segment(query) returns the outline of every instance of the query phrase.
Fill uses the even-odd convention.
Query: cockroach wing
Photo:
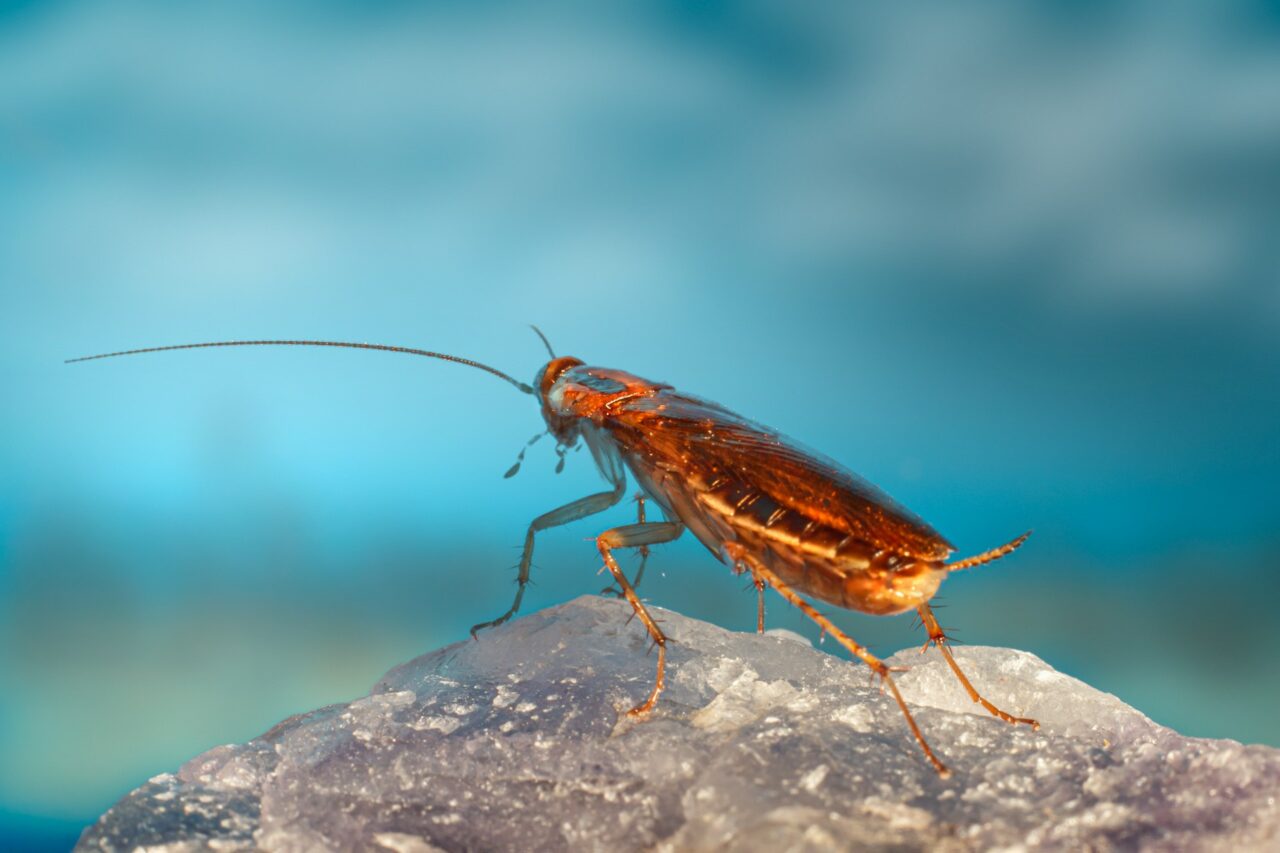
[[[719,476],[731,476],[767,494],[780,505],[883,549],[917,559],[944,560],[955,548],[924,521],[869,482],[828,458],[809,450],[773,430],[739,416],[717,404],[665,388],[653,394],[624,400],[611,409],[605,424],[629,454],[679,474],[711,480]]]

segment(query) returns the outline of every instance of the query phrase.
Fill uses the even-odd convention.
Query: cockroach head
[[[576,419],[560,415],[549,400],[549,396],[558,379],[568,370],[584,364],[582,360],[572,357],[562,356],[553,359],[541,368],[534,379],[533,385],[541,405],[543,416],[551,433],[561,445],[570,446],[575,443],[579,432]]]

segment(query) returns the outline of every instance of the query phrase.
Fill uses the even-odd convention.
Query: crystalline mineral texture
[[[900,652],[890,663],[912,667],[897,679],[927,738],[954,772],[944,780],[927,764],[892,699],[882,694],[866,668],[815,650],[793,633],[738,634],[667,611],[657,611],[675,642],[670,647],[667,691],[650,717],[636,721],[625,714],[651,687],[655,659],[627,604],[585,596],[393,668],[364,698],[290,718],[248,744],[217,747],[130,793],[84,832],[77,849],[222,850],[624,850],[1027,849],[1280,850],[1280,749],[1182,737],[1119,701],[1052,669],[1028,652],[963,647],[955,653],[974,683],[999,707],[1042,721],[1038,732],[997,721],[971,702],[937,653]]]

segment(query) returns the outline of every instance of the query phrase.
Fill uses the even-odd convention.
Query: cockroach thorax
[[[567,429],[569,421],[589,421],[599,424],[611,407],[623,400],[653,393],[668,386],[654,383],[623,371],[597,367],[588,367],[576,359],[562,358],[550,362],[544,369],[538,380],[543,403],[544,415],[554,431],[560,428]]]

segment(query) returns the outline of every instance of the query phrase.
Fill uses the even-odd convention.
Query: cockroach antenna
[[[364,343],[309,340],[246,340],[240,341],[207,342],[144,348],[67,359],[65,364],[128,355],[187,349],[238,346],[304,346],[341,347],[402,353],[435,358],[474,367],[496,376],[510,383],[523,393],[535,395],[533,388],[494,368],[473,360],[441,353],[408,347]]]
[[[556,356],[548,340],[542,331],[535,325],[531,324],[530,328],[535,332],[542,341],[553,361],[556,357]]]

